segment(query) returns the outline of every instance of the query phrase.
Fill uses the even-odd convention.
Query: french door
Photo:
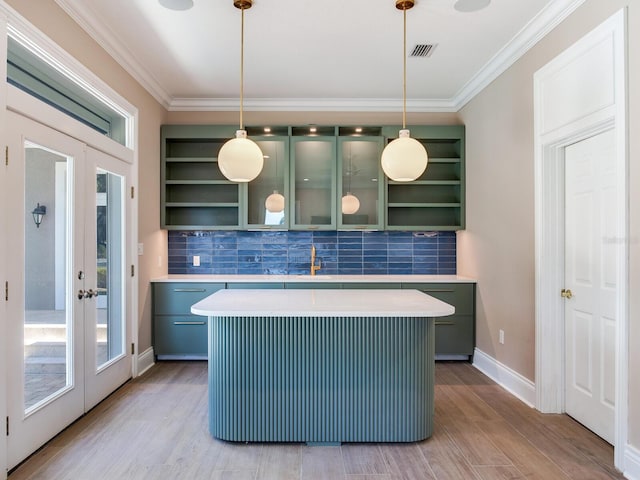
[[[8,224],[13,229],[9,238],[8,268],[10,289],[8,305],[8,375],[7,404],[9,417],[8,466],[12,468],[123,383],[131,376],[130,331],[126,317],[131,281],[125,266],[130,263],[127,238],[130,222],[126,195],[130,166],[125,163],[91,148],[74,139],[15,113],[8,111],[9,163],[7,170],[12,198],[15,202],[8,214]]]

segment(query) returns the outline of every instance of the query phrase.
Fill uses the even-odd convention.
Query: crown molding
[[[326,98],[244,98],[243,109],[247,111],[313,111],[322,112],[326,111],[335,112],[402,112],[402,99],[388,99],[366,98],[358,99]],[[175,98],[169,106],[169,111],[238,111],[240,98]],[[419,100],[407,101],[407,112],[456,112],[455,106],[450,100],[425,99]]]
[[[151,95],[165,108],[169,108],[172,98],[150,72],[143,67],[140,61],[133,55],[122,41],[101,23],[95,20],[95,15],[85,3],[80,6],[71,5],[67,0],[54,0],[58,5],[90,36],[111,56]]]
[[[453,102],[457,111],[461,109],[494,80],[503,73],[580,6],[586,1],[584,0],[553,0],[526,25],[522,29],[467,82],[454,97]]]
[[[521,57],[582,4],[586,0],[553,0],[524,27],[465,84],[453,97],[446,99],[423,99],[407,101],[407,112],[457,112]],[[112,32],[99,23],[86,5],[79,6],[73,5],[67,0],[55,0],[57,4],[93,38],[161,104],[169,111],[236,111],[240,101],[236,98],[173,98]],[[285,111],[394,112],[401,111],[401,99],[368,99],[269,98],[244,98],[244,109],[248,111]]]

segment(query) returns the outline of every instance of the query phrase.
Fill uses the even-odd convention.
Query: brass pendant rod
[[[404,8],[403,11],[403,71],[403,120],[402,118],[403,125],[403,129],[406,129],[406,70],[407,66],[406,57],[406,30],[407,32],[406,23],[406,16],[407,8]]]
[[[244,12],[245,8],[241,8],[241,44],[240,67],[240,130],[244,130],[243,117],[243,88],[244,80],[243,82],[244,74],[244,18]]]

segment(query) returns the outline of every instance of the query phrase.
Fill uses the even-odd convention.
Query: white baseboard
[[[535,384],[531,381],[480,350],[476,348],[474,355],[473,366],[489,377],[505,389],[521,400],[530,407],[534,408],[536,397]]]
[[[150,368],[154,365],[154,352],[153,347],[149,347],[148,349],[141,353],[138,357],[138,376],[139,376],[146,372]]]
[[[640,480],[640,449],[629,445],[627,445],[625,449],[625,463],[624,474],[625,478],[632,480]]]

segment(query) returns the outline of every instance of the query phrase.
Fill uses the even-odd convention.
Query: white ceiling
[[[399,111],[402,103],[402,11],[395,9],[395,0],[254,0],[253,8],[245,11],[245,110]],[[155,0],[56,0],[83,28],[99,42],[161,103],[171,110],[237,110],[239,97],[240,11],[233,6],[233,0],[194,0],[194,7],[183,12],[166,9]],[[456,111],[585,0],[492,0],[488,8],[472,13],[463,13],[454,9],[455,0],[416,0],[416,6],[407,12],[407,47],[410,52],[415,44],[432,43],[438,45],[430,58],[407,58],[407,107],[409,111]]]

